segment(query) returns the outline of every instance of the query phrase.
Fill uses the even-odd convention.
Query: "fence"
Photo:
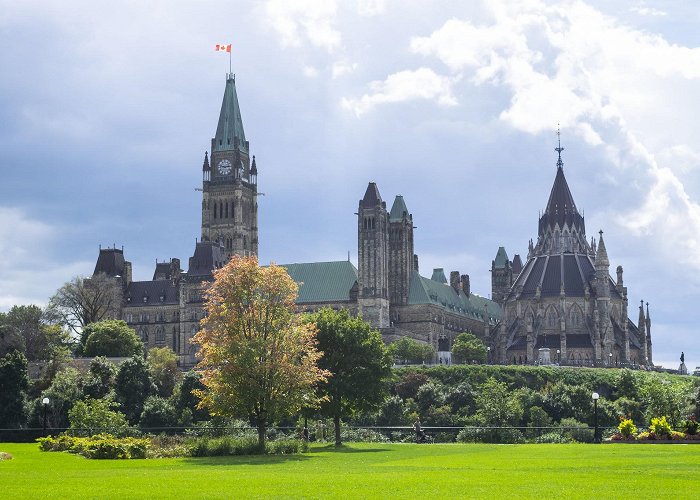
[[[534,427],[444,426],[426,426],[422,429],[429,435],[432,441],[441,443],[462,442],[507,443],[538,442],[564,442],[569,441],[594,442],[594,427],[574,427],[556,426]],[[102,433],[108,433],[120,436],[165,435],[196,436],[257,435],[256,428],[248,426],[190,426],[186,427],[165,427],[89,428],[81,429],[59,428],[0,429],[0,442],[33,442],[39,437],[64,433],[75,435],[90,435]],[[352,426],[342,425],[341,430],[341,437],[344,442],[391,442],[406,443],[415,441],[415,433],[412,427],[404,426]],[[334,438],[334,426],[324,421],[313,421],[308,429],[309,440],[313,442],[332,442]],[[270,427],[267,434],[270,439],[281,437],[302,437],[302,427]],[[606,436],[612,433],[616,428],[599,427],[599,436]]]

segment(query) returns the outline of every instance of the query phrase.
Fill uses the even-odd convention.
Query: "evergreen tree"
[[[18,428],[23,427],[26,423],[27,414],[26,409],[26,395],[28,386],[27,369],[27,361],[25,356],[21,352],[14,350],[4,355],[0,360],[0,428]]]

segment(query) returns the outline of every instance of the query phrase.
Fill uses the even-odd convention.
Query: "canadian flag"
[[[216,44],[215,47],[215,51],[218,51],[231,52],[231,44]]]

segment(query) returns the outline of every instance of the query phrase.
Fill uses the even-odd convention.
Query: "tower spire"
[[[563,168],[563,162],[561,156],[561,152],[565,149],[561,147],[560,136],[560,130],[559,125],[558,123],[557,133],[558,143],[558,147],[554,149],[556,150],[554,151],[558,152],[558,157],[557,166],[559,168]]]

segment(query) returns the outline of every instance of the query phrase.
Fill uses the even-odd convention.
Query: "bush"
[[[521,432],[516,429],[510,428],[492,428],[466,427],[457,434],[456,442],[475,442],[492,443],[511,444],[524,442],[525,440]]]
[[[587,424],[580,422],[573,418],[563,418],[560,422],[561,433],[566,437],[577,442],[590,443],[594,441],[594,430],[590,428]]]
[[[636,427],[631,419],[622,419],[618,426],[618,430],[621,435],[626,439],[634,439],[637,431]]]
[[[657,439],[665,439],[670,437],[672,432],[671,427],[666,418],[666,415],[661,417],[656,417],[651,419],[651,423],[649,427],[649,433],[655,435]]]
[[[341,430],[341,441],[348,442],[390,442],[389,438],[381,433],[371,429],[359,428],[351,428],[343,427]]]
[[[239,438],[227,436],[211,438],[207,437],[200,437],[191,441],[188,446],[188,454],[194,457],[217,456],[246,455],[275,454],[296,454],[308,451],[308,443],[301,440],[293,439],[283,439],[272,441],[267,441],[264,449],[260,448],[257,437],[247,437]]]
[[[686,434],[691,435],[696,435],[698,428],[698,423],[696,417],[692,414],[687,420],[683,422],[683,427]]]
[[[113,409],[119,405],[108,399],[93,399],[89,398],[84,401],[77,401],[68,413],[71,432],[74,435],[88,436],[93,435],[97,432],[107,429],[111,432],[120,435],[128,430],[128,423],[124,414]]]
[[[66,451],[84,456],[93,459],[136,459],[145,458],[149,445],[149,440],[144,438],[117,438],[108,434],[100,434],[89,437],[74,437],[63,434],[55,438],[50,436],[37,439],[41,451]]]
[[[572,440],[568,438],[560,433],[554,432],[550,432],[542,435],[536,438],[535,443],[555,443],[557,444],[568,443]]]

